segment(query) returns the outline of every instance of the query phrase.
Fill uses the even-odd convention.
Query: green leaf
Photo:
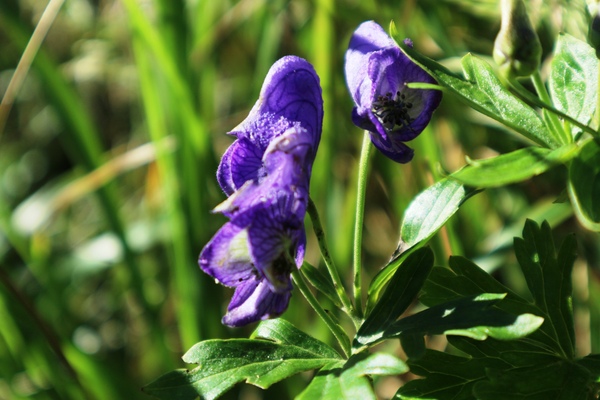
[[[421,248],[411,253],[402,263],[397,269],[394,275],[390,281],[384,293],[359,329],[354,340],[353,347],[356,350],[364,346],[380,340],[385,329],[397,319],[411,304],[420,290],[428,275],[433,265],[434,260],[433,253],[429,248]]]
[[[298,329],[289,322],[281,318],[262,321],[251,335],[251,339],[262,339],[271,340],[279,344],[296,346],[328,358],[340,358],[341,356],[330,346],[310,336]]]
[[[401,245],[405,249],[426,241],[434,235],[473,193],[455,180],[450,178],[445,178],[436,183],[416,196],[406,209],[401,227]]]
[[[341,385],[339,377],[342,371],[343,363],[335,363],[324,367],[318,372],[309,384],[296,398],[296,400],[309,400],[325,398],[324,394],[326,394],[332,398],[338,398],[343,399],[342,395],[343,391]],[[368,395],[367,399],[372,398],[372,395]]]
[[[573,235],[567,237],[556,256],[550,226],[545,222],[540,226],[528,219],[523,230],[523,239],[515,237],[515,254],[520,264],[529,289],[533,297],[535,305],[542,310],[546,319],[546,328],[548,335],[556,341],[555,351],[568,357],[573,357],[575,340],[572,316],[572,293],[571,274],[576,255],[576,242]]]
[[[578,359],[578,364],[584,367],[589,370],[593,374],[596,379],[596,382],[600,382],[600,354],[591,354],[579,360]]]
[[[397,358],[389,354],[381,353],[369,354],[365,352],[352,357],[344,364],[337,363],[329,365],[320,370],[309,385],[296,399],[301,400],[326,399],[342,399],[352,400],[356,399],[367,400],[376,400],[371,383],[367,375],[398,375],[408,372],[408,366]]]
[[[553,363],[537,365],[533,367],[521,368],[503,371],[493,370],[487,370],[488,380],[482,380],[475,385],[474,392],[476,398],[484,400],[527,399],[525,400],[568,399],[577,400],[591,398],[591,389],[593,385],[589,371],[574,363],[570,363],[563,360],[557,360]]]
[[[423,357],[425,355],[426,349],[425,337],[421,334],[403,334],[399,337],[402,348],[409,359],[414,359]]]
[[[446,302],[450,299],[460,303],[460,296],[506,291],[506,297],[489,308],[482,311],[481,315],[496,320],[493,313],[499,310],[520,315],[510,329],[491,333],[487,328],[456,332],[464,336],[448,335],[448,342],[469,357],[452,356],[428,350],[422,358],[409,360],[410,371],[426,379],[411,381],[398,391],[397,398],[498,400],[503,399],[569,399],[594,398],[600,391],[600,355],[591,355],[581,359],[574,359],[575,342],[571,305],[571,276],[576,247],[574,236],[567,236],[557,252],[554,246],[550,228],[546,222],[541,225],[527,220],[523,233],[523,239],[515,238],[515,252],[533,298],[532,302],[519,297],[464,257],[451,257],[448,269],[434,267],[424,287],[421,302],[434,305],[430,309],[401,320],[396,324],[410,322],[409,318],[420,317],[419,326],[430,322],[436,331],[443,330],[443,323],[434,320],[440,316],[426,314],[436,307],[451,309]],[[533,332],[542,319],[531,315],[536,314],[545,317],[542,326]],[[490,336],[484,341],[476,340],[481,333]],[[414,332],[404,325],[404,332]],[[530,332],[525,339],[519,338]]]
[[[199,396],[206,399],[215,399],[238,383],[244,381],[262,388],[267,388],[273,384],[300,372],[321,368],[326,365],[344,362],[333,349],[301,332],[286,322],[269,322],[258,327],[255,336],[266,336],[276,341],[244,339],[220,340],[208,340],[196,344],[182,357],[186,363],[199,364],[194,370],[177,370],[166,374],[143,388],[146,393],[164,399],[194,399]]]
[[[535,342],[534,335],[529,336],[526,340],[501,341],[492,338],[485,341],[479,341],[463,336],[448,336],[448,340],[451,345],[473,358],[481,360],[488,368],[501,369],[509,369],[527,367],[534,367],[538,365],[546,364],[555,362],[561,359],[556,354],[547,352],[547,347],[541,346]]]
[[[409,254],[426,243],[450,218],[467,199],[478,192],[467,189],[452,178],[445,178],[425,190],[415,197],[406,209],[401,227],[401,238],[399,246],[395,253],[401,254],[396,257],[376,275],[369,286],[367,304],[368,311],[376,304],[381,291],[392,277],[398,267]]]
[[[333,304],[339,308],[343,308],[342,304],[337,294],[334,286],[330,277],[327,276],[319,269],[306,262],[304,262],[300,270],[313,287],[326,296]]]
[[[594,50],[590,45],[567,34],[561,34],[555,46],[554,55],[550,67],[549,88],[555,107],[583,124],[588,124],[592,117],[596,108],[598,85],[598,60]],[[578,132],[572,132],[574,136]]]
[[[425,335],[441,334],[466,336],[478,340],[484,340],[490,337],[505,340],[510,340],[524,337],[537,330],[542,323],[544,319],[531,314],[513,315],[493,307],[504,298],[504,294],[485,293],[479,295],[451,301],[437,305],[413,315],[400,320],[388,328],[382,335],[386,338],[397,337],[404,334],[414,335],[418,333]]]
[[[600,190],[600,139],[591,140],[584,144],[578,156],[572,162],[569,171],[569,195],[579,222],[588,229],[598,232],[600,231]]]
[[[551,148],[558,147],[560,143],[547,130],[544,123],[536,111],[512,94],[500,81],[494,74],[491,67],[484,61],[467,53],[462,62],[465,78],[459,77],[440,64],[420,54],[399,40],[399,45],[405,54],[429,73],[440,85],[456,95],[468,105],[474,109],[498,121],[537,143]]]
[[[514,299],[519,303],[527,303],[526,301],[515,294],[508,288],[503,285],[468,259],[461,256],[453,256],[449,258],[449,268],[434,267],[423,289],[423,292],[419,300],[424,304],[431,307],[452,299],[457,299],[468,296],[474,296],[483,293],[507,293],[507,297],[503,300],[502,305]],[[517,308],[515,312],[529,312],[533,308]]]
[[[545,172],[557,165],[565,163],[577,155],[579,148],[576,144],[572,144],[552,150],[538,147],[529,147],[485,160],[469,160],[469,165],[452,174],[453,178],[466,185],[481,188],[497,187],[522,181]]]
[[[394,399],[437,399],[470,400],[474,398],[472,392],[475,383],[485,378],[485,363],[480,360],[463,357],[428,349],[422,358],[407,361],[411,372],[418,375],[427,377],[423,379],[418,379],[410,381],[402,386],[395,395]]]

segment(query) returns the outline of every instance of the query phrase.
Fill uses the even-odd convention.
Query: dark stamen
[[[393,98],[391,92],[387,92],[385,96],[381,95],[377,97],[377,100],[373,102],[372,109],[373,113],[380,121],[386,130],[391,131],[397,126],[400,127],[409,126],[413,119],[408,113],[408,109],[412,108],[412,103],[405,101],[406,96],[397,91],[395,96]]]

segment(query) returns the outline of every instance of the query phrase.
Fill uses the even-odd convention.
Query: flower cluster
[[[217,174],[219,184],[229,198],[214,210],[222,213],[230,219],[215,235],[202,251],[199,258],[199,264],[202,270],[224,285],[235,288],[235,292],[222,322],[230,326],[239,326],[280,315],[287,308],[291,294],[291,272],[302,265],[306,240],[303,222],[308,202],[309,181],[313,162],[320,139],[323,114],[323,105],[319,79],[313,68],[306,60],[293,56],[287,56],[276,62],[270,70],[262,87],[260,97],[247,118],[231,133],[236,139],[223,156]]]
[[[345,69],[347,84],[351,95],[356,105],[352,113],[352,119],[355,125],[370,132],[372,142],[382,153],[396,162],[405,163],[411,161],[414,151],[403,142],[412,140],[420,134],[429,122],[442,97],[441,92],[436,90],[420,90],[407,88],[407,83],[415,82],[436,83],[425,71],[409,59],[379,25],[372,21],[361,23],[352,36],[346,56]],[[413,45],[408,39],[406,45]]]

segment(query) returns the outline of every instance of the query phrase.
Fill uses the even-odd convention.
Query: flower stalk
[[[356,328],[359,326],[361,321],[344,288],[341,278],[333,260],[329,252],[324,231],[320,219],[317,209],[313,201],[309,198],[307,212],[310,217],[323,260],[331,278],[337,295],[343,306],[343,310],[347,315],[351,317]]]
[[[324,322],[337,340],[346,357],[349,357],[351,353],[351,345],[347,335],[338,323],[337,324],[324,308],[319,303],[310,290],[299,270],[292,271],[292,278],[297,287],[310,305]]]
[[[369,131],[365,131],[364,134],[359,163],[357,193],[355,216],[353,251],[353,292],[355,305],[357,314],[362,317],[363,312],[362,301],[362,237],[364,217],[365,202],[368,173],[369,160],[372,148]]]

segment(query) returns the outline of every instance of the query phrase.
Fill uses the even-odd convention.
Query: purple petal
[[[394,136],[396,140],[409,141],[418,136],[428,124],[434,111],[441,101],[441,92],[436,90],[408,89],[405,84],[412,82],[436,83],[434,79],[412,61],[397,47],[393,47],[373,53],[370,58],[368,71],[369,81],[373,82],[371,96],[363,95],[363,99],[369,106],[369,111],[372,115],[370,108],[378,96],[400,91],[413,106],[408,113],[413,119],[409,126],[393,130],[389,135]],[[379,123],[375,123],[383,137],[387,136],[384,127]]]
[[[263,320],[276,317],[282,314],[287,308],[292,293],[288,291],[280,294],[272,293],[268,285],[262,280],[251,279],[245,282],[237,288],[228,307],[228,312],[222,319],[223,324],[234,327],[240,327],[256,321]]]
[[[257,213],[254,220],[249,228],[248,234],[251,251],[256,268],[264,275],[270,287],[273,292],[280,293],[291,290],[291,279],[290,275],[293,269],[297,267],[296,262],[296,250],[300,241],[300,236],[303,232],[302,227],[302,221],[297,220],[291,213],[286,220],[268,208],[264,213]]]
[[[320,139],[321,133],[323,113],[322,98],[319,79],[311,64],[301,58],[294,56],[286,56],[277,61],[268,72],[262,87],[260,97],[246,120],[236,129],[250,136],[254,132],[260,132],[253,137],[262,137],[269,136],[268,140],[277,135],[272,132],[272,127],[277,124],[282,125],[277,131],[282,133],[290,127],[289,123],[298,123],[312,135],[313,147],[315,151]],[[287,122],[288,126],[283,126],[282,120]],[[265,136],[265,131],[269,132]]]
[[[232,181],[234,190],[241,188],[245,182],[252,180],[257,181],[261,174],[261,169],[263,166],[262,157],[264,150],[261,149],[247,139],[242,138],[234,142],[226,154],[230,154],[229,160],[231,181]]]
[[[236,140],[226,151],[222,158],[217,171],[217,179],[220,186],[226,195],[230,195],[236,190],[236,186],[233,180],[231,169],[231,160],[234,154]]]
[[[304,131],[303,140],[308,147],[309,156],[305,157],[309,172],[320,140],[323,112],[321,91],[318,78],[310,62],[294,56],[287,56],[276,62],[271,68],[264,82],[259,99],[246,119],[230,133],[238,138],[227,151],[223,158],[217,175],[219,183],[226,194],[230,195],[247,181],[260,179],[260,162],[266,149],[274,139],[293,129]]]
[[[298,128],[292,128],[278,138],[274,139],[265,152],[262,163],[263,167],[258,172],[257,180],[249,180],[241,187],[236,187],[236,191],[223,203],[217,207],[214,211],[222,212],[231,218],[242,210],[246,211],[258,207],[262,209],[272,207],[281,207],[277,203],[284,199],[287,209],[278,213],[290,213],[303,220],[308,200],[308,192],[310,173],[312,166],[312,140],[308,131]],[[231,160],[232,169],[244,170],[242,166],[233,169],[234,161]],[[240,182],[249,177],[241,177]],[[240,156],[242,162],[246,159]]]
[[[304,183],[308,184],[310,177],[316,149],[312,140],[311,134],[305,129],[299,127],[295,127],[288,130],[282,135],[272,141],[266,151],[263,160],[267,174],[278,177],[273,179],[283,179],[288,182],[288,186],[298,186]]]
[[[371,133],[371,139],[376,148],[377,148],[387,157],[398,163],[407,163],[411,161],[414,155],[414,150],[409,147],[401,141],[394,142],[392,143],[388,140],[382,140],[382,138],[375,134]]]
[[[323,114],[322,98],[319,78],[311,64],[301,58],[294,56],[286,56],[276,62],[271,68],[266,78],[262,89],[260,98],[263,102],[263,112],[267,112],[282,116],[288,120],[300,122],[301,126],[313,135],[313,146],[315,150],[320,139]]]
[[[211,276],[224,285],[231,287],[239,285],[242,282],[254,277],[257,273],[252,264],[248,243],[247,233],[246,229],[229,222],[224,225],[204,248],[199,257],[199,264],[203,271]]]
[[[346,77],[349,89],[352,97],[358,103],[360,98],[361,86],[368,85],[363,78],[367,75],[370,54],[375,51],[390,47],[395,46],[395,42],[389,37],[382,27],[373,21],[368,21],[361,24],[355,31],[351,38],[348,50],[346,53],[345,70]]]

